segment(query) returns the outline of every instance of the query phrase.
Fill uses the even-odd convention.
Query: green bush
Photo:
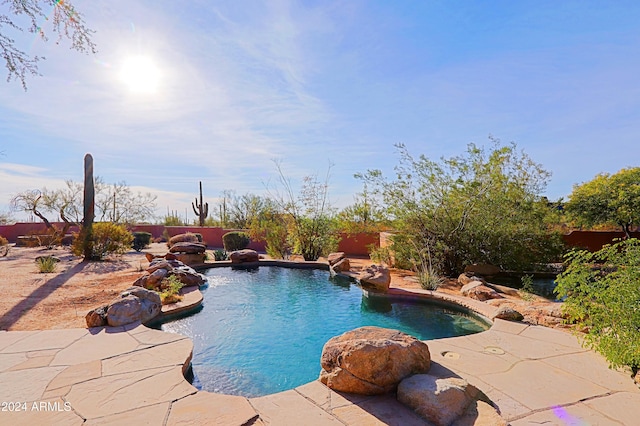
[[[626,366],[636,369],[640,366],[640,285],[640,241],[636,239],[629,239],[604,247],[596,253],[574,250],[566,256],[567,268],[556,280],[557,284],[556,293],[565,300],[563,308],[568,317],[568,321],[575,323],[579,329],[586,330],[585,344],[602,354],[614,368]]]
[[[249,235],[244,232],[238,231],[232,231],[223,235],[222,237],[224,249],[228,252],[245,249],[251,241]]]
[[[147,232],[133,232],[133,241],[132,246],[135,251],[139,252],[150,245],[152,234]]]
[[[36,264],[40,273],[51,273],[55,271],[57,264],[58,260],[51,256],[41,256],[36,259]]]
[[[226,251],[222,250],[214,250],[213,253],[215,261],[220,261],[227,260],[227,255]]]
[[[90,260],[103,260],[107,255],[116,254],[123,254],[127,252],[131,246],[133,241],[133,236],[124,225],[119,225],[109,222],[101,222],[93,224],[89,242],[91,251],[91,256]],[[83,245],[85,228],[75,237],[72,249],[74,254],[78,256],[83,256]]]

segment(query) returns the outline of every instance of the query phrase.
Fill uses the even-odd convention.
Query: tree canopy
[[[632,226],[640,224],[640,167],[623,169],[612,175],[605,173],[599,174],[592,180],[575,186],[566,205],[566,209],[579,225],[591,226],[600,225],[614,225],[619,226],[628,238]]]
[[[451,274],[459,273],[469,263],[490,263],[505,269],[521,269],[538,262],[545,262],[559,254],[561,246],[559,235],[550,232],[547,221],[550,210],[540,194],[545,187],[550,174],[525,154],[517,150],[515,144],[502,145],[499,140],[491,138],[492,146],[489,150],[470,144],[464,155],[434,161],[423,155],[415,159],[403,145],[397,145],[400,156],[395,179],[384,178],[379,170],[371,170],[362,176],[382,197],[396,234],[393,238],[393,248],[397,260],[404,260],[402,267],[413,266],[417,269],[429,264],[440,273]]]
[[[70,41],[72,49],[82,52],[95,53],[97,48],[91,39],[93,31],[86,27],[83,16],[76,10],[71,1],[51,0],[6,0],[2,2],[8,9],[8,13],[0,10],[0,54],[5,62],[5,66],[8,71],[7,81],[19,79],[25,91],[27,75],[39,75],[38,68],[38,62],[46,58],[37,56],[30,56],[16,44],[15,36],[26,31],[38,35],[43,41],[48,41],[50,33],[57,33],[57,43],[64,38]]]

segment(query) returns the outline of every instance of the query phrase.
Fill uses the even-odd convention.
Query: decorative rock
[[[169,249],[171,253],[180,253],[197,254],[201,254],[206,251],[206,247],[204,244],[189,242],[179,242],[172,245],[170,249]]]
[[[158,258],[163,260],[161,261],[149,261],[152,262],[150,265],[146,270],[147,272],[152,273],[157,270],[160,269],[165,269],[169,271],[173,269],[173,266],[167,261],[163,258]]]
[[[148,275],[146,285],[147,286],[151,287],[152,286],[154,287],[159,283],[167,276],[169,272],[167,269],[161,269],[163,268],[155,270],[152,274]]]
[[[108,305],[103,306],[90,311],[86,314],[85,318],[88,328],[94,327],[98,327],[107,325],[106,313]]]
[[[182,234],[179,234],[174,236],[170,238],[167,244],[170,249],[174,244],[184,242],[195,243],[199,243],[199,240],[196,234],[192,233],[186,233]]]
[[[341,260],[345,259],[345,253],[343,252],[333,252],[335,253],[330,253],[327,257],[327,258],[329,265],[334,265],[341,261]]]
[[[479,281],[485,284],[485,280],[472,274],[463,273],[461,274],[460,274],[458,278],[458,282],[463,286],[470,283],[474,281]]]
[[[139,321],[144,322],[151,320],[161,312],[161,300],[159,294],[153,291],[150,291],[140,287],[131,287],[120,294],[121,298],[111,302],[106,310],[106,318],[108,326],[119,326],[128,324]]]
[[[486,301],[484,300],[503,298],[500,294],[494,290],[484,285],[480,285],[474,287],[465,294],[467,297],[481,301]]]
[[[374,264],[364,269],[364,271],[359,274],[358,278],[361,284],[364,287],[370,288],[377,291],[387,292],[391,281],[390,271],[386,266]]]
[[[466,380],[459,378],[439,378],[426,374],[419,374],[404,379],[398,386],[397,397],[399,401],[413,409],[416,413],[437,426],[447,426],[463,415],[468,406],[478,397],[479,391],[474,387],[468,384]]]
[[[206,279],[203,275],[196,272],[191,268],[187,266],[181,266],[183,267],[174,268],[172,275],[175,275],[184,286],[200,286],[206,283]]]
[[[330,388],[339,391],[369,395],[381,394],[394,390],[400,381],[410,375],[427,372],[430,367],[430,353],[427,345],[416,338],[399,331],[375,327],[361,327],[332,338],[324,345],[321,360],[322,371],[319,379]]]
[[[332,265],[332,269],[336,272],[340,272],[349,271],[350,269],[350,264],[349,259],[345,258]]]
[[[140,299],[141,305],[140,316],[139,320],[144,323],[156,317],[161,311],[162,304],[160,296],[157,292],[138,287],[131,287],[120,294],[124,297],[132,295]]]
[[[496,318],[511,321],[521,321],[525,318],[521,313],[512,308],[508,306],[500,306],[493,317],[494,320]]]
[[[498,267],[493,265],[487,264],[473,264],[466,266],[464,272],[482,276],[490,276],[497,275],[502,270]]]
[[[502,418],[496,409],[484,401],[479,400],[470,404],[464,415],[456,420],[451,426],[507,426],[508,424],[506,420]]]
[[[254,250],[248,249],[244,249],[242,250],[233,251],[227,256],[231,261],[231,263],[235,264],[240,263],[255,262],[259,262],[259,257],[258,253]]]
[[[471,281],[465,284],[464,284],[460,291],[464,296],[467,296],[469,292],[475,288],[483,285],[484,284],[480,281]]]
[[[141,312],[141,302],[139,298],[133,295],[129,295],[111,303],[107,310],[107,321],[109,326],[120,326],[135,322],[140,320]]]
[[[176,256],[178,260],[187,265],[193,265],[204,264],[206,256],[205,253],[177,253]]]

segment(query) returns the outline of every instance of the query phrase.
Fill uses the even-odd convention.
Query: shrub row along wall
[[[135,225],[129,229],[133,232],[147,232],[151,234],[153,238],[158,238],[162,237],[166,228],[170,237],[176,235],[189,232],[202,234],[204,240],[210,248],[223,248],[222,237],[225,233],[232,231],[237,231],[237,229],[226,229],[218,227],[176,226],[152,225]],[[343,234],[337,251],[342,251],[351,256],[367,256],[369,251],[367,247],[371,245],[379,246],[379,235],[376,233],[363,233],[352,235]],[[46,226],[42,223],[17,223],[12,225],[0,225],[0,235],[4,236],[10,243],[15,243],[18,236],[41,234],[46,234]],[[248,247],[260,252],[265,252],[265,243],[252,241]],[[65,224],[61,223],[51,223],[60,229]],[[71,232],[77,232],[77,227],[72,227]]]

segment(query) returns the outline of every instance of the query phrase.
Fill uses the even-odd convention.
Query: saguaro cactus
[[[198,198],[195,199],[195,203],[192,203],[192,207],[194,212],[199,219],[199,224],[201,227],[204,226],[204,222],[208,215],[208,203],[203,203],[202,188],[202,184],[200,180],[199,185],[199,196],[200,200],[198,204]]]
[[[92,257],[91,236],[92,238],[92,227],[95,215],[95,195],[93,171],[93,159],[91,155],[87,153],[84,158],[84,185],[83,212],[84,214],[82,226],[82,233],[84,238],[83,243],[83,254],[85,260],[90,260]]]

